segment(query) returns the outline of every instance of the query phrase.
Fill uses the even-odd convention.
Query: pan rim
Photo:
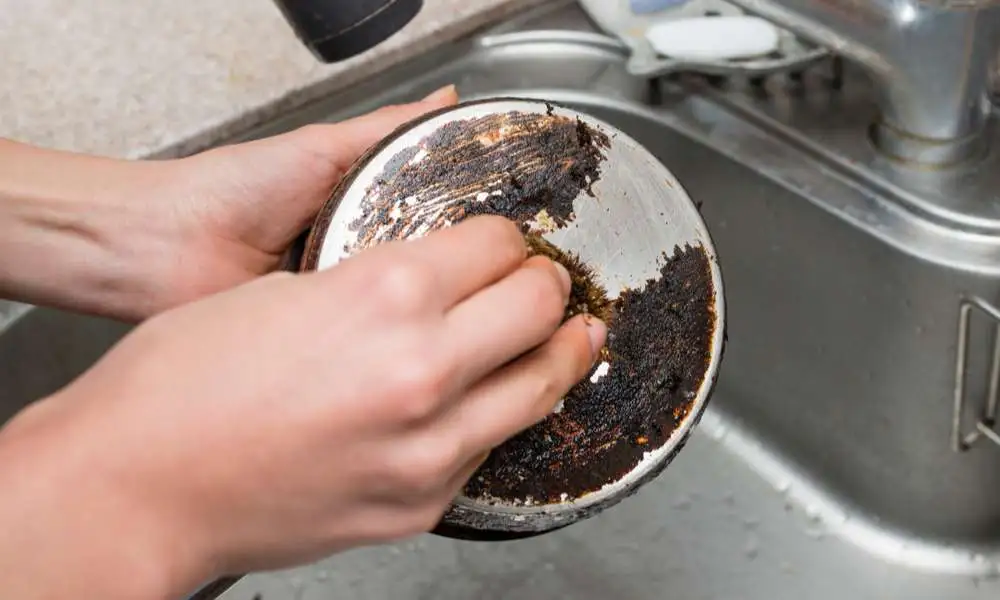
[[[321,209],[308,235],[299,271],[313,271],[319,268],[326,238],[332,222],[349,190],[353,189],[358,179],[375,158],[399,149],[393,147],[411,132],[438,119],[446,122],[473,107],[490,109],[489,104],[502,109],[539,113],[557,112],[583,120],[613,134],[616,140],[630,144],[645,156],[670,187],[670,201],[682,204],[698,235],[697,241],[707,256],[711,275],[714,322],[709,349],[709,356],[702,380],[685,416],[661,445],[645,454],[634,467],[621,477],[597,490],[565,502],[529,506],[487,503],[461,495],[452,504],[444,519],[446,524],[481,532],[498,531],[532,533],[542,533],[579,521],[620,502],[660,474],[683,447],[705,412],[716,385],[726,341],[727,317],[723,278],[714,241],[701,214],[682,185],[665,165],[628,134],[603,120],[553,101],[533,98],[503,96],[475,99],[429,112],[399,127],[363,154],[335,187]]]

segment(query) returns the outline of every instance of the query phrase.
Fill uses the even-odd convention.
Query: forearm
[[[147,279],[140,272],[144,256],[157,253],[156,236],[143,234],[149,224],[143,219],[141,190],[156,184],[157,170],[153,164],[101,158],[42,149],[6,140],[0,140],[0,297],[14,300],[133,320],[143,314],[149,295]]]
[[[185,562],[183,540],[175,539],[171,528],[153,518],[151,510],[120,475],[115,457],[101,456],[101,447],[86,428],[61,426],[62,417],[50,418],[45,411],[47,400],[25,411],[0,432],[0,532],[0,587],[3,597],[24,600],[54,600],[66,598],[101,598],[107,600],[179,600],[194,590],[200,580],[195,565]]]

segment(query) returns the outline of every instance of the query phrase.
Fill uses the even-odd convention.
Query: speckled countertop
[[[0,0],[0,136],[50,147],[121,157],[172,156],[202,148],[262,121],[275,114],[363,78],[421,50],[449,40],[540,0],[426,0],[423,12],[400,33],[364,55],[336,65],[321,65],[299,42],[271,0]]]

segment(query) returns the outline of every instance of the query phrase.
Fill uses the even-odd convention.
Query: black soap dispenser
[[[320,61],[327,63],[342,61],[367,51],[390,37],[412,20],[422,8],[423,0],[274,0],[299,38]]]

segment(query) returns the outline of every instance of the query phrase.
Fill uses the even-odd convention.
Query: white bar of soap
[[[709,62],[757,57],[772,53],[779,48],[779,29],[764,19],[751,16],[715,16],[711,17],[695,17],[655,23],[646,30],[646,38],[655,51],[662,56],[676,59]]]

